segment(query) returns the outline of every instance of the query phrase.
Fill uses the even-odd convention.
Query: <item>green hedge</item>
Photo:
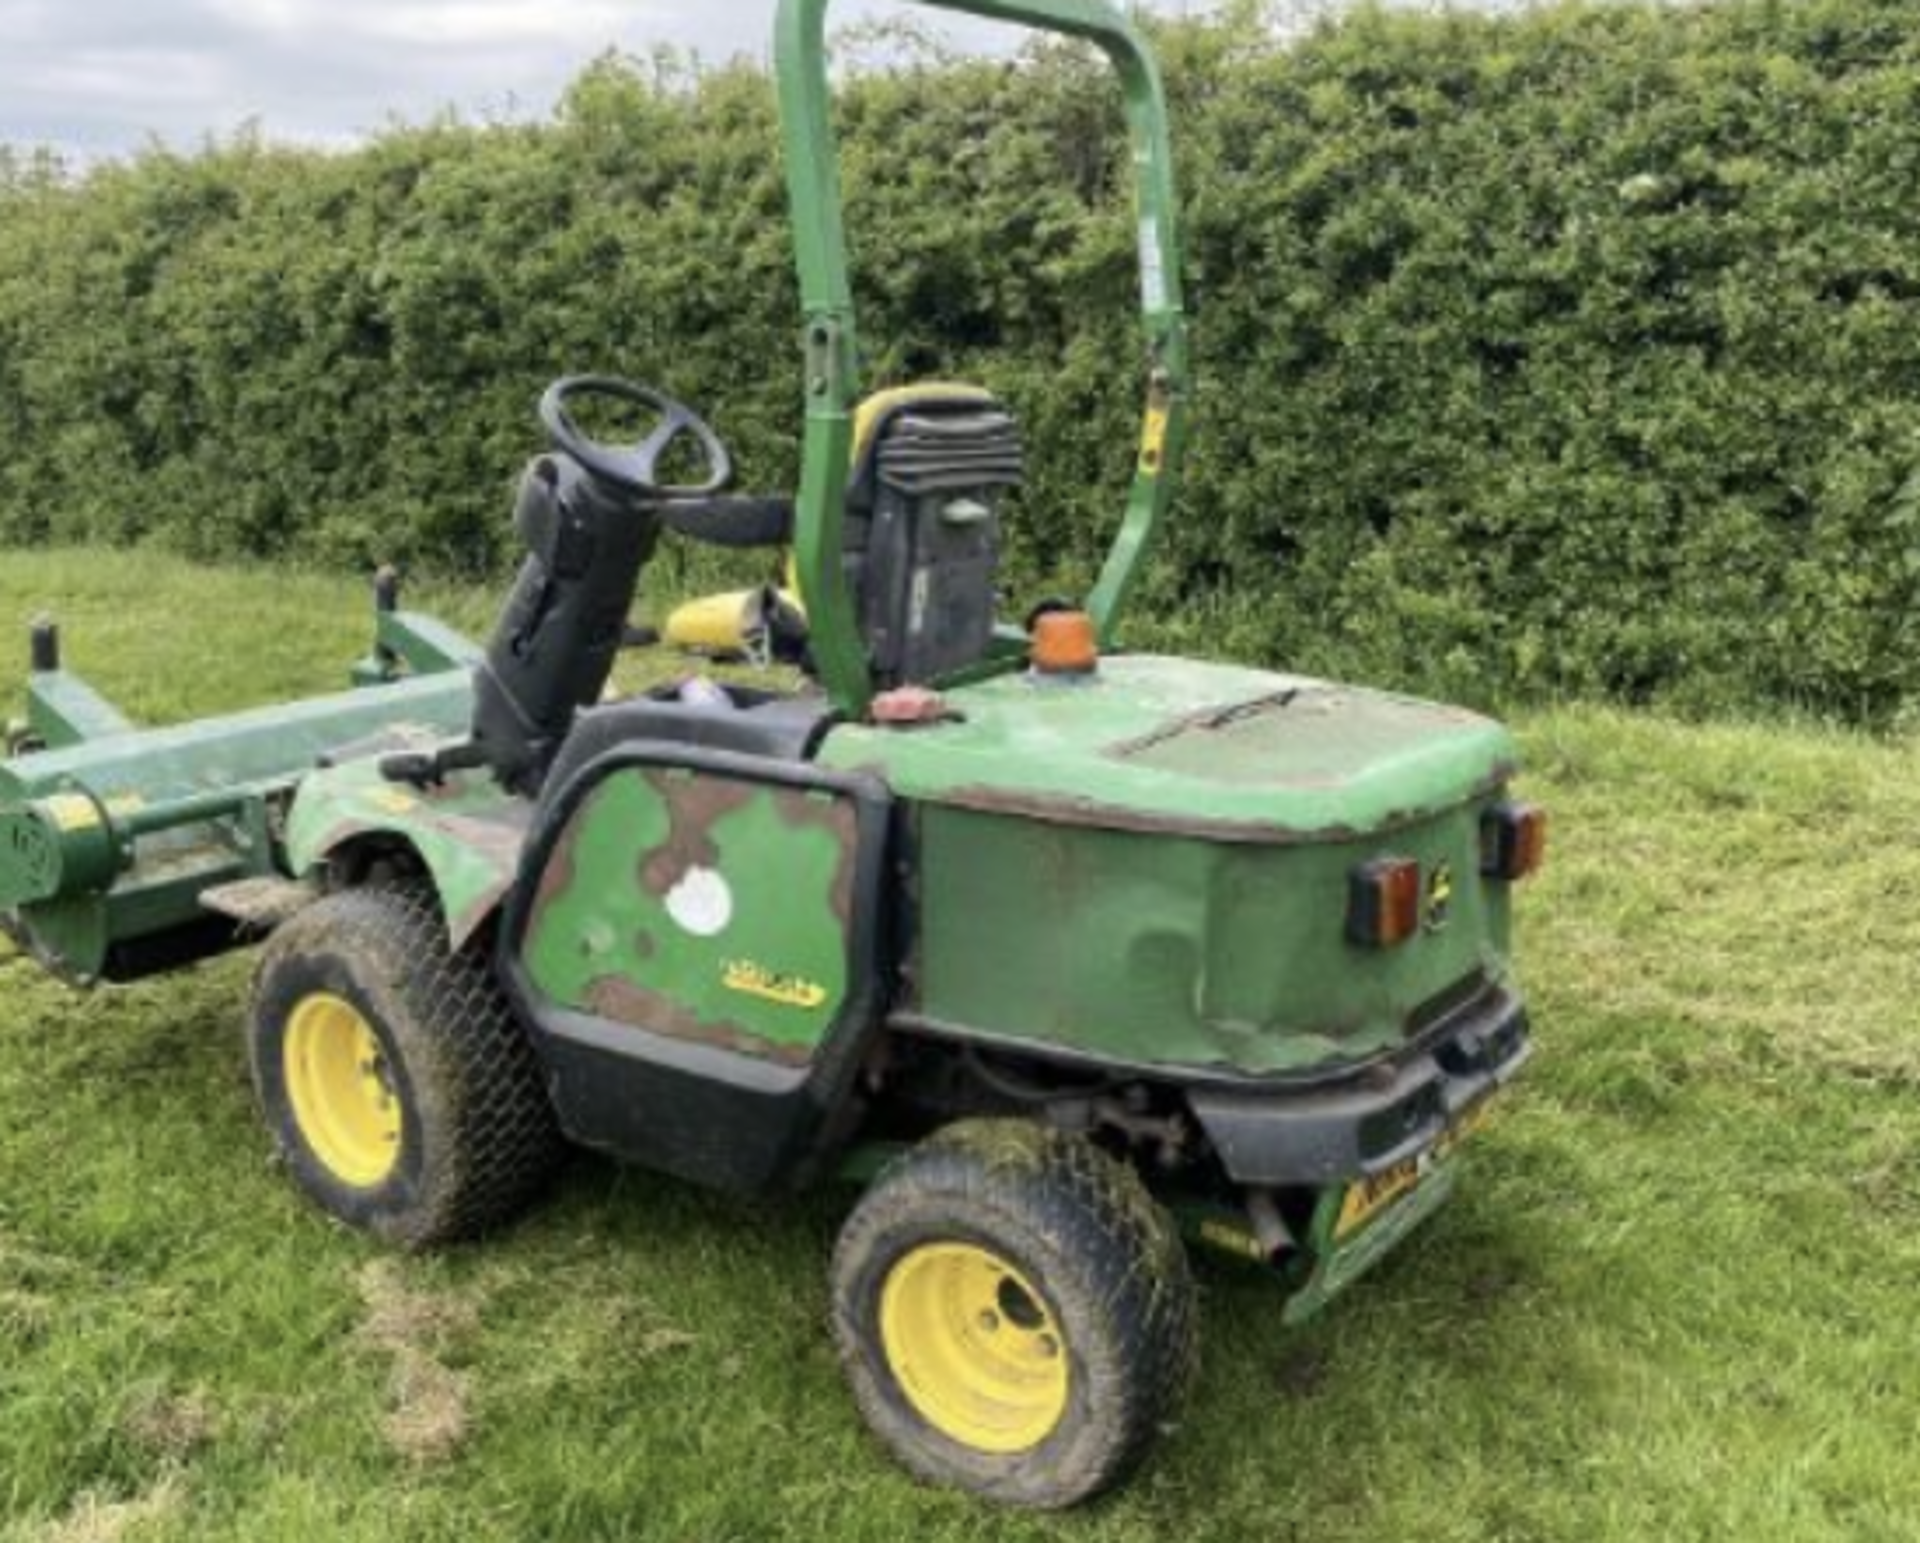
[[[1141,611],[1152,639],[1470,697],[1594,693],[1704,707],[1783,703],[1880,723],[1920,708],[1920,9],[1907,0],[1740,0],[1690,9],[1564,5],[1509,19],[1358,13],[1283,49],[1251,17],[1160,29],[1179,119],[1200,384],[1192,477]],[[69,185],[17,157],[0,167],[0,540],[161,541],[188,551],[494,571],[505,554],[506,487],[532,445],[529,404],[552,375],[595,367],[655,380],[714,411],[757,486],[791,482],[798,415],[797,317],[770,87],[760,72],[605,59],[580,77],[549,124],[396,128],[347,156],[230,142],[188,156],[154,150]],[[1036,471],[1013,564],[1014,587],[1034,595],[1082,580],[1098,558],[1136,434],[1138,352],[1116,98],[1098,68],[1068,49],[1009,64],[933,62],[855,79],[845,97],[846,171],[874,378],[969,373],[1002,390],[1030,424]]]

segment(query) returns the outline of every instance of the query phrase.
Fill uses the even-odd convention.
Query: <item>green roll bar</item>
[[[870,671],[841,564],[842,523],[852,444],[853,410],[861,390],[855,312],[850,288],[824,29],[830,0],[780,0],[775,49],[798,271],[805,314],[806,428],[795,547],[799,584],[809,613],[815,664],[836,706],[852,714],[864,713],[871,694]],[[1174,497],[1185,442],[1188,363],[1176,197],[1165,94],[1156,61],[1140,32],[1105,0],[915,0],[920,4],[1089,40],[1105,52],[1122,78],[1132,152],[1142,274],[1141,303],[1149,360],[1145,413],[1137,464],[1124,519],[1087,604],[1103,640],[1111,639],[1133,578],[1162,516]]]

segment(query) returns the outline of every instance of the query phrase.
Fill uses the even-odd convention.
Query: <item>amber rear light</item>
[[[1093,673],[1098,667],[1099,649],[1095,625],[1088,613],[1071,610],[1053,610],[1042,613],[1034,619],[1031,636],[1031,660],[1035,670],[1043,674],[1084,675]]]
[[[1402,943],[1419,931],[1421,922],[1422,877],[1419,863],[1409,859],[1375,859],[1350,871],[1347,928],[1348,940],[1364,946],[1387,947]]]
[[[1481,871],[1487,877],[1514,882],[1529,876],[1543,865],[1546,849],[1547,813],[1537,806],[1510,802],[1494,805],[1483,817],[1481,825]]]

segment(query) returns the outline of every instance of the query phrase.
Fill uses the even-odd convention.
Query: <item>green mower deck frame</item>
[[[1090,40],[1114,62],[1125,94],[1142,269],[1143,421],[1111,552],[1081,610],[1055,602],[1016,629],[994,607],[1001,500],[1024,476],[1017,418],[982,388],[939,383],[863,396],[829,109],[823,0],[782,0],[776,47],[806,334],[804,463],[794,499],[723,497],[730,457],[705,420],[653,389],[593,376],[556,383],[540,406],[553,449],[528,466],[514,520],[529,551],[485,647],[400,607],[393,580],[378,583],[376,644],[341,695],[168,729],[140,731],[64,667],[52,627],[35,630],[28,710],[0,767],[0,924],[44,966],[80,984],[141,978],[265,938],[248,1025],[261,1111],[296,1183],[335,1217],[411,1247],[459,1238],[507,1218],[535,1192],[560,1137],[727,1191],[774,1196],[837,1175],[867,1184],[833,1256],[834,1326],[855,1396],[873,1428],[914,1472],[1019,1505],[1067,1505],[1121,1480],[1171,1419],[1192,1360],[1195,1307],[1181,1236],[1271,1271],[1293,1322],[1322,1309],[1432,1214],[1458,1182],[1458,1150],[1531,1050],[1509,954],[1511,891],[1541,860],[1543,816],[1510,796],[1517,750],[1500,725],[1452,708],[1285,674],[1123,652],[1117,630],[1130,585],[1177,488],[1190,386],[1165,94],[1141,34],[1102,0],[922,0]],[[815,682],[788,694],[699,683],[618,700],[603,695],[637,577],[666,532],[726,544],[793,548]],[[566,405],[586,391],[658,414],[660,429],[624,447],[582,436]],[[713,476],[701,488],[659,487],[654,470],[678,435],[694,436]]]
[[[433,738],[457,732],[470,715],[474,646],[431,617],[398,611],[383,579],[374,651],[352,673],[367,688],[170,728],[141,730],[64,664],[58,630],[44,621],[33,628],[27,707],[0,774],[0,922],[49,970],[79,984],[133,980],[193,962],[247,939],[240,917],[210,909],[204,899],[237,884],[283,878],[282,824],[296,789],[322,757],[369,737],[398,733]]]

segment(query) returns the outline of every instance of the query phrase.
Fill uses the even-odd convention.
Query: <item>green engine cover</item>
[[[1480,817],[1514,772],[1515,746],[1501,727],[1471,713],[1391,695],[1221,665],[1122,655],[1081,685],[1010,674],[947,693],[953,721],[905,731],[853,725],[834,731],[822,760],[882,777],[914,810],[917,912],[902,1009],[923,1027],[1083,1054],[1097,1060],[1254,1075],[1310,1071],[1374,1057],[1508,976],[1508,885],[1480,874]],[[1395,948],[1366,947],[1347,938],[1348,884],[1354,867],[1378,856],[1417,859],[1427,886],[1423,931]]]

